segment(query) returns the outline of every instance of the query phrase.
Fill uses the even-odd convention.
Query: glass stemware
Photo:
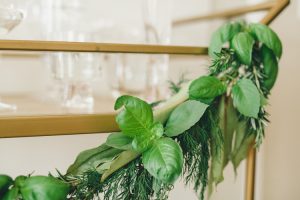
[[[51,55],[51,70],[54,83],[56,86],[57,94],[56,99],[57,97],[63,107],[77,109],[83,109],[87,111],[92,111],[94,104],[94,99],[92,85],[93,82],[99,73],[99,63],[98,54],[90,53],[60,53],[56,53]],[[80,41],[82,42],[90,39],[88,33],[79,33],[71,31],[62,34],[56,35],[57,40],[72,41]]]
[[[14,7],[14,4],[10,3],[9,4],[4,2],[0,1],[0,35],[3,35],[8,33],[13,30],[16,26],[20,24],[24,17],[24,15],[22,11]],[[12,111],[14,111],[18,108],[16,107],[18,106],[9,104],[2,102],[0,102],[0,111],[8,111],[6,110]]]
[[[172,0],[143,0],[143,13],[145,36],[145,42],[149,44],[158,44],[165,45],[169,44],[171,40],[172,22]],[[168,92],[167,81],[168,77],[169,57],[168,55],[150,55],[147,70],[147,93],[148,91],[147,99],[150,101],[156,101],[167,97]]]

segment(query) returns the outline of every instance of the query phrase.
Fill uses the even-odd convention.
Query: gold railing
[[[113,131],[118,131],[118,127],[115,122],[115,113],[109,114],[74,115],[41,116],[17,117],[0,117],[0,138],[25,137],[63,135],[81,134],[94,133],[105,133]],[[68,42],[46,41],[12,40],[0,40],[0,50],[21,51],[44,51],[49,52],[53,51],[80,52],[98,52],[123,53],[165,54],[196,55],[207,55],[207,47],[173,46],[147,45],[131,44],[118,44],[96,43]],[[275,0],[277,1],[267,2],[255,5],[218,12],[202,16],[195,16],[174,21],[174,26],[182,26],[187,24],[205,20],[217,19],[218,18],[227,19],[253,12],[262,11],[267,11],[266,15],[260,22],[268,25],[280,14],[289,3],[289,0]],[[245,200],[254,200],[255,166],[255,149],[250,149],[247,160],[246,191]]]

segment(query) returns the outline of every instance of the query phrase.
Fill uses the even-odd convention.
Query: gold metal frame
[[[81,134],[92,133],[103,133],[119,130],[114,119],[116,114],[110,114],[76,115],[45,116],[15,117],[0,117],[0,138],[17,137],[27,137],[39,136],[62,135]],[[79,52],[98,52],[121,53],[136,53],[159,54],[199,55],[207,55],[207,47],[172,46],[147,45],[131,44],[117,44],[95,43],[66,42],[46,41],[5,40],[0,40],[0,50],[23,51],[56,51]],[[184,19],[174,21],[174,26],[179,26],[204,20],[208,20],[222,18],[226,19],[252,12],[267,10],[268,12],[261,22],[267,25],[271,23],[284,9],[289,4],[290,0],[277,0],[270,2],[262,3],[257,5],[217,12],[203,16],[196,16]],[[254,200],[255,172],[256,151],[253,147],[249,152],[247,160],[246,183],[246,187],[245,200]]]

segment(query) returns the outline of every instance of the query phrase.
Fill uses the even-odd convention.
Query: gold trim
[[[256,149],[252,147],[249,151],[247,158],[246,178],[246,183],[245,200],[254,200],[255,196],[255,182],[256,162]],[[275,5],[267,14],[261,21],[261,23],[268,25],[288,6],[290,2],[290,0],[277,0]]]
[[[256,162],[256,150],[253,143],[253,148],[252,146],[248,153],[246,167],[246,183],[245,200],[254,200],[255,196],[255,180]]]
[[[277,0],[276,3],[276,4],[267,14],[261,21],[261,23],[268,25],[269,24],[280,14],[281,14],[282,11],[289,5],[290,1],[291,0]]]
[[[255,5],[242,7],[238,8],[231,9],[224,11],[220,11],[210,14],[199,16],[195,16],[187,18],[179,19],[174,21],[173,24],[175,26],[185,25],[191,23],[197,22],[205,20],[209,20],[223,18],[230,18],[238,16],[252,12],[268,10],[274,7],[276,4],[275,0],[270,2],[266,2]]]
[[[178,46],[151,45],[139,44],[123,44],[101,43],[72,42],[54,41],[44,41],[22,40],[0,40],[0,50],[21,51],[49,51],[76,52],[94,52],[117,53],[133,53],[156,54],[171,54],[194,55],[207,55],[208,50],[207,47]]]
[[[95,114],[90,115],[70,115],[48,116],[41,116],[19,117],[0,117],[0,138],[30,137],[39,136],[69,135],[79,134],[100,133],[106,133],[116,131],[120,130],[119,129],[115,121],[115,114],[103,114],[99,115]]]

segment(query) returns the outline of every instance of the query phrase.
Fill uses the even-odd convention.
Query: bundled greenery
[[[110,134],[106,142],[98,147],[80,153],[65,175],[59,174],[57,178],[51,176],[21,176],[14,180],[5,175],[0,175],[0,200],[13,200],[17,199],[30,200],[40,199],[47,200],[61,200],[65,199],[84,200],[101,199],[105,200],[126,199],[139,200],[158,199],[168,199],[168,192],[173,189],[173,184],[180,176],[184,178],[186,185],[192,185],[199,198],[203,200],[207,186],[210,194],[216,185],[223,181],[223,171],[230,161],[236,169],[246,156],[249,149],[260,145],[264,137],[264,127],[268,121],[265,109],[268,97],[277,77],[278,69],[278,61],[282,53],[282,45],[277,35],[267,26],[260,24],[247,24],[243,22],[226,23],[216,31],[212,37],[209,53],[213,60],[207,76],[202,76],[191,82],[187,82],[183,77],[177,84],[172,82],[170,88],[175,95],[167,101],[151,104],[132,96],[120,96],[115,103],[115,110],[121,110],[116,118],[121,132]]]

